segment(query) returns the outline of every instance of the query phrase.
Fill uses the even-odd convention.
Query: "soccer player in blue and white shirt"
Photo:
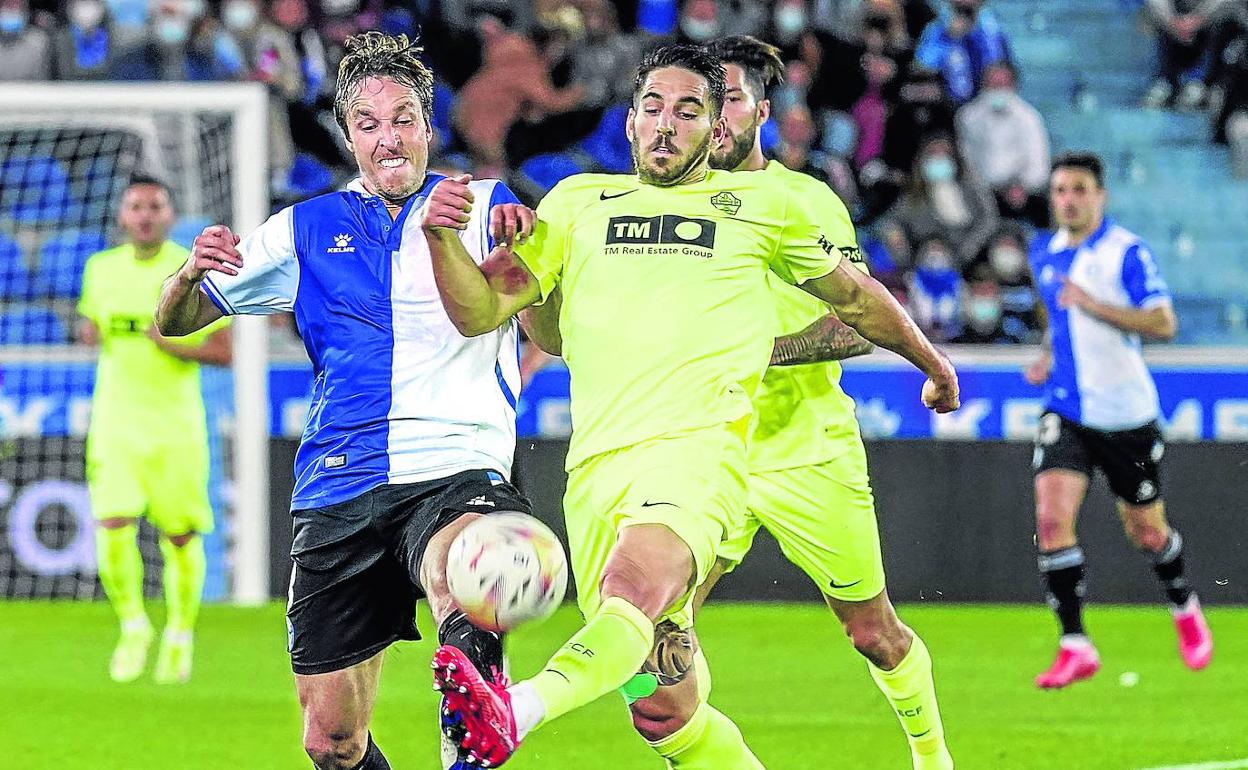
[[[1046,410],[1040,422],[1034,454],[1038,563],[1047,585],[1047,596],[1063,631],[1056,661],[1035,680],[1041,688],[1060,688],[1096,674],[1101,661],[1082,624],[1085,557],[1076,537],[1075,521],[1095,468],[1102,469],[1115,496],[1128,539],[1147,555],[1172,607],[1182,659],[1193,671],[1206,667],[1212,655],[1212,638],[1196,596],[1185,579],[1183,537],[1167,523],[1158,470],[1164,450],[1157,391],[1141,355],[1141,338],[1172,340],[1177,326],[1168,289],[1147,247],[1134,234],[1106,219],[1102,161],[1093,154],[1067,154],[1054,160],[1050,181],[1051,201],[1057,232],[1039,235],[1032,245],[1030,258],[1035,284],[1048,314],[1047,349],[1024,373],[1030,383],[1046,385]]]
[[[518,199],[497,180],[447,179],[427,171],[433,77],[407,39],[370,32],[350,40],[339,70],[334,112],[359,166],[360,177],[342,190],[284,208],[241,241],[222,225],[208,227],[196,240],[189,262],[165,283],[156,318],[162,334],[184,335],[223,315],[293,312],[315,372],[312,405],[295,464],[293,562],[287,615],[290,653],[304,719],[304,748],[321,770],[390,768],[368,732],[384,651],[394,640],[416,639],[415,602],[422,595],[431,605],[441,643],[462,649],[484,672],[502,673],[502,640],[469,624],[450,599],[445,573],[448,547],[456,534],[478,514],[529,510],[527,500],[508,482],[515,445],[515,409],[520,380],[515,322],[469,340],[458,333],[446,315],[435,284],[426,237],[429,227],[453,228],[476,261],[485,261],[497,239],[510,239],[518,220],[490,216],[492,208]],[[476,199],[470,216],[455,201]]]

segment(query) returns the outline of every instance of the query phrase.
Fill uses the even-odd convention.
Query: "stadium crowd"
[[[874,273],[899,295],[928,333],[938,340],[975,343],[1034,342],[1038,335],[1026,262],[1026,244],[1034,228],[1047,226],[1048,137],[1040,114],[1020,97],[1009,40],[986,0],[777,0],[765,3],[724,0],[532,0],[520,3],[497,0],[269,0],[163,0],[72,0],[67,3],[0,0],[0,78],[25,80],[260,81],[271,91],[270,167],[275,204],[282,205],[340,186],[350,174],[350,158],[332,114],[333,77],[346,37],[365,29],[419,35],[439,80],[432,118],[435,135],[432,167],[504,179],[532,203],[562,177],[582,170],[630,171],[632,164],[623,130],[632,71],[646,48],[671,40],[700,43],[728,34],[751,34],[780,46],[787,64],[787,80],[771,96],[774,116],[763,133],[768,154],[827,183],[847,202]],[[1242,89],[1224,88],[1228,106],[1245,97]],[[1244,71],[1228,64],[1220,77]]]

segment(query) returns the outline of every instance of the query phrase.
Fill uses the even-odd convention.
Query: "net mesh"
[[[27,598],[90,598],[102,595],[96,576],[93,525],[83,468],[96,351],[75,341],[76,307],[85,260],[93,253],[118,242],[114,216],[128,180],[140,173],[157,177],[170,185],[179,217],[170,238],[186,246],[207,223],[232,221],[231,114],[178,110],[83,110],[68,103],[63,110],[4,111],[0,116],[0,596]],[[233,388],[229,371],[204,368],[202,380],[209,423],[212,470],[210,491],[218,530],[205,540],[209,555],[208,597],[223,597],[228,588],[230,434]],[[144,523],[139,540],[145,563],[145,591],[152,596],[160,592],[160,556],[154,531]]]

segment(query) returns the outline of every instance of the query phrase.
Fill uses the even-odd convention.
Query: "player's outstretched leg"
[[[653,646],[655,621],[685,594],[694,577],[693,555],[683,541],[663,525],[639,524],[623,528],[606,562],[598,588],[603,599],[598,609],[536,676],[507,688],[488,682],[458,649],[444,645],[434,656],[435,685],[445,693],[449,709],[463,719],[466,730],[463,746],[474,760],[493,767],[506,761],[529,731],[624,685],[638,671]]]
[[[163,684],[188,682],[192,672],[193,634],[201,601],[206,571],[206,561],[202,537],[194,532],[173,536],[161,535],[160,546],[164,560],[163,584],[168,616],[162,636],[154,674],[155,681]]]
[[[129,682],[139,677],[143,671],[153,632],[143,604],[143,561],[137,544],[138,526],[134,518],[111,518],[99,521],[96,530],[97,562],[100,579],[106,594],[118,617],[121,627],[120,637],[110,661],[110,676],[114,681]]]
[[[296,674],[296,685],[304,720],[303,741],[305,750],[318,770],[390,770],[391,766],[375,743],[368,728],[375,700],[384,651],[347,668],[321,674]]]
[[[1046,599],[1056,615],[1062,630],[1057,656],[1049,668],[1036,677],[1036,685],[1045,689],[1060,688],[1093,676],[1100,668],[1099,654],[1085,632],[1082,614],[1083,601],[1086,595],[1084,551],[1078,546],[1075,533],[1075,520],[1088,486],[1088,474],[1063,468],[1053,468],[1039,472],[1035,481],[1038,558],[1037,565],[1046,585]]]
[[[692,631],[679,629],[674,623],[663,622],[656,629],[655,646],[641,673],[634,676],[622,691],[629,703],[634,727],[652,749],[663,758],[673,770],[763,770],[764,766],[747,746],[739,729],[730,719],[709,704],[710,680],[709,667]]]
[[[1198,598],[1186,579],[1184,561],[1184,542],[1180,533],[1167,525],[1162,501],[1158,499],[1140,506],[1120,501],[1119,508],[1128,536],[1135,545],[1150,556],[1154,570],[1169,603],[1177,634],[1180,654],[1186,666],[1193,670],[1202,670],[1210,662],[1213,651],[1213,639]]]
[[[955,765],[946,744],[935,688],[930,654],[922,639],[899,620],[886,592],[865,601],[845,601],[826,596],[827,602],[840,621],[856,650],[866,658],[870,675],[893,709],[907,737],[915,770],[951,770]]]

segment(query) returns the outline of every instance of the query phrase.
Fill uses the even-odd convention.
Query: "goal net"
[[[0,598],[93,598],[103,595],[96,576],[93,523],[84,475],[84,453],[97,351],[76,341],[76,309],[84,263],[91,254],[119,242],[115,216],[127,181],[136,174],[153,175],[171,186],[178,221],[170,237],[186,246],[205,225],[219,222],[245,233],[259,224],[268,213],[266,133],[267,96],[259,85],[77,85],[43,83],[0,85],[0,142]],[[210,439],[212,501],[217,530],[205,540],[209,563],[206,597],[252,603],[268,596],[266,331],[262,319],[243,319],[234,325],[235,363],[229,370],[204,366],[202,380]],[[144,523],[140,536],[148,595],[160,592],[160,557],[154,532]]]

